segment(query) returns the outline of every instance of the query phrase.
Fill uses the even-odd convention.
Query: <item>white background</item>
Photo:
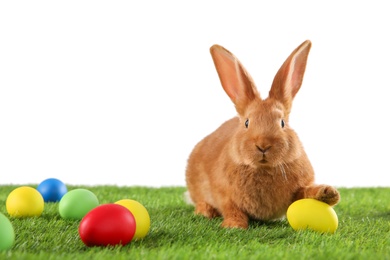
[[[287,56],[304,40],[310,39],[313,43],[303,85],[294,102],[290,123],[300,137],[316,171],[317,182],[346,187],[359,186],[390,186],[389,173],[389,110],[390,39],[389,34],[390,18],[386,1],[243,1],[67,1],[0,1],[0,184],[15,184],[38,183],[46,178],[55,177],[69,184],[134,186],[185,186],[184,175],[187,157],[195,144],[223,122],[236,114],[233,105],[221,87],[209,53],[209,47],[216,43],[224,46],[237,56],[252,75],[263,97],[266,97],[274,75]]]

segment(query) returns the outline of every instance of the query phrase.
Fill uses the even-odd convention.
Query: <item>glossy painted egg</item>
[[[48,178],[43,181],[38,185],[37,189],[41,194],[45,202],[56,202],[60,201],[63,196],[67,193],[67,188],[65,184],[60,180],[55,178]]]
[[[22,186],[13,190],[8,196],[6,202],[6,209],[10,216],[15,217],[33,217],[40,216],[44,209],[44,200],[41,194],[34,188],[26,186]]]
[[[81,221],[79,227],[79,234],[81,239],[86,246],[91,246],[126,245],[133,239],[136,227],[135,219],[131,212],[123,206],[116,204],[103,204],[93,209],[85,215],[85,216]]]
[[[99,205],[99,201],[94,193],[86,189],[78,188],[80,189],[75,189],[67,192],[62,198],[59,203],[59,212],[61,217],[65,219],[81,220],[88,212]]]
[[[336,213],[332,207],[325,203],[314,199],[302,199],[297,201],[296,201],[290,205],[287,211],[287,219],[289,223],[294,230],[299,230],[308,229],[316,231],[323,233],[333,233],[337,230],[338,226],[338,218]]]
[[[137,201],[129,199],[123,199],[116,202],[115,203],[123,206],[127,208],[134,215],[136,223],[136,231],[134,237],[134,239],[141,239],[145,237],[148,233],[150,228],[150,218],[149,214],[147,210],[142,204]]]
[[[13,226],[9,219],[4,215],[1,212],[0,215],[0,251],[3,250],[7,250],[11,248],[12,248],[13,245],[15,240],[15,234]]]

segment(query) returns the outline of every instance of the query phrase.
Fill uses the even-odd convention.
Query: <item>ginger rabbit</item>
[[[218,45],[211,46],[210,51],[223,88],[234,104],[238,115],[222,124],[219,128],[199,142],[195,147],[189,157],[186,172],[186,180],[189,197],[195,205],[195,213],[210,218],[223,216],[222,227],[247,229],[249,219],[266,221],[279,219],[285,216],[288,207],[296,200],[306,198],[313,198],[327,203],[333,206],[339,202],[340,196],[336,188],[328,185],[319,185],[315,184],[314,172],[311,164],[297,135],[289,123],[289,116],[294,98],[301,87],[311,43],[308,39],[295,49],[285,61],[274,78],[269,95],[266,99],[262,99],[251,77],[236,57],[229,51]]]

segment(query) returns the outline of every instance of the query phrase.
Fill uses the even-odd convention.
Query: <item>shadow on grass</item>
[[[385,220],[389,220],[390,222],[390,211],[388,212],[383,212],[375,214],[374,214],[370,217],[377,218],[381,218]]]
[[[143,240],[131,242],[130,247],[149,249],[157,249],[169,247],[179,248],[183,247],[195,249],[205,247],[208,240],[210,244],[219,245],[226,245],[245,246],[250,243],[273,244],[285,239],[294,233],[286,220],[268,222],[264,222],[251,220],[248,230],[238,229],[227,229],[221,227],[222,218],[208,219],[202,216],[195,215],[191,206],[175,206],[177,207],[155,208],[150,208],[152,226],[148,235]]]

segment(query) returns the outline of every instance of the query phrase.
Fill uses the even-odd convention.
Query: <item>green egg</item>
[[[99,201],[96,195],[92,192],[86,189],[80,189],[75,189],[67,192],[61,199],[59,203],[59,212],[61,217],[65,219],[81,220],[88,212],[99,205]]]
[[[13,245],[15,240],[15,236],[14,229],[11,222],[10,221],[6,216],[1,213],[0,214],[0,251],[2,250],[6,250],[10,249]]]

